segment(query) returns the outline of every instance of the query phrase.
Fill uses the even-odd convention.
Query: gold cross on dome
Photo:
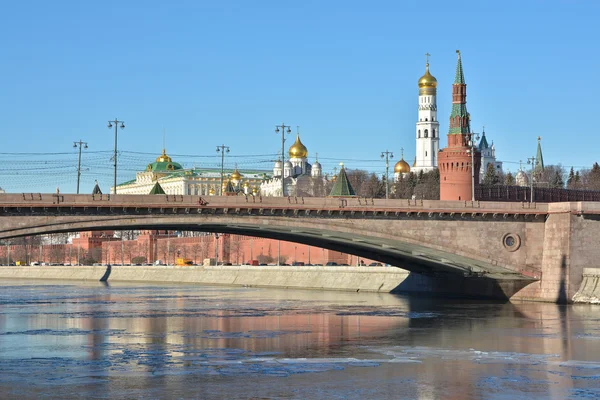
[[[404,150],[405,149],[401,148],[401,159],[403,159],[403,154]]]
[[[426,57],[426,63],[429,64],[429,62],[428,62],[430,54],[429,53],[425,53]]]

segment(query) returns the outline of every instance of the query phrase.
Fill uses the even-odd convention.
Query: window
[[[422,137],[421,136],[421,130],[418,130],[418,138]]]
[[[428,129],[425,129],[424,132],[424,137],[427,138],[428,138]]]
[[[427,157],[427,150],[425,153],[425,157]]]
[[[436,133],[434,128],[432,131],[432,138],[433,138],[437,137],[435,135]]]

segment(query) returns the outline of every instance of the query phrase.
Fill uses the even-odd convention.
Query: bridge
[[[589,267],[600,258],[600,248],[595,243],[600,234],[600,203],[585,202],[540,204],[529,203],[473,202],[372,199],[356,198],[294,198],[241,196],[127,195],[88,195],[23,193],[19,194],[0,194],[0,239],[49,233],[97,230],[162,229],[230,233],[283,240],[316,246],[376,260],[436,279],[442,284],[452,284],[459,290],[478,295],[556,301],[569,300],[579,287],[584,267]]]

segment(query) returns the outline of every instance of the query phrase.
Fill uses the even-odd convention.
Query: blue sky
[[[595,75],[600,68],[598,50],[600,4],[594,1],[414,2],[382,1],[110,1],[22,1],[4,2],[0,23],[0,45],[4,53],[0,67],[0,102],[3,158],[12,164],[25,167],[43,159],[61,174],[18,175],[9,167],[0,175],[0,185],[11,191],[48,191],[60,184],[62,191],[75,191],[76,157],[73,141],[81,139],[90,144],[83,157],[82,192],[90,192],[95,178],[107,189],[112,182],[110,154],[114,145],[113,132],[106,128],[107,120],[117,117],[126,121],[126,129],[119,132],[119,149],[124,152],[119,180],[128,180],[161,152],[165,128],[167,152],[187,167],[217,166],[216,145],[227,144],[232,149],[226,165],[271,168],[270,161],[281,147],[281,137],[274,133],[275,124],[298,126],[312,161],[316,152],[328,171],[342,161],[349,167],[381,172],[385,169],[379,153],[390,149],[399,159],[401,147],[410,162],[414,157],[418,91],[417,80],[424,73],[425,53],[430,52],[431,73],[438,79],[438,116],[441,123],[441,146],[445,148],[457,49],[461,49],[473,127],[479,132],[484,124],[488,138],[496,144],[498,157],[510,171],[518,170],[518,161],[535,155],[537,135],[542,137],[545,163],[585,168],[597,161],[600,142],[597,125],[600,85]],[[15,153],[66,153],[54,156]]]

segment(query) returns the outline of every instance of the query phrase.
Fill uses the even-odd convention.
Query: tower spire
[[[465,84],[464,74],[463,71],[460,50],[456,50],[457,56],[458,54],[458,58],[455,77],[454,84]]]
[[[536,169],[539,168],[544,169],[544,165],[542,152],[541,145],[541,138],[542,137],[538,136],[538,142],[536,158]]]

